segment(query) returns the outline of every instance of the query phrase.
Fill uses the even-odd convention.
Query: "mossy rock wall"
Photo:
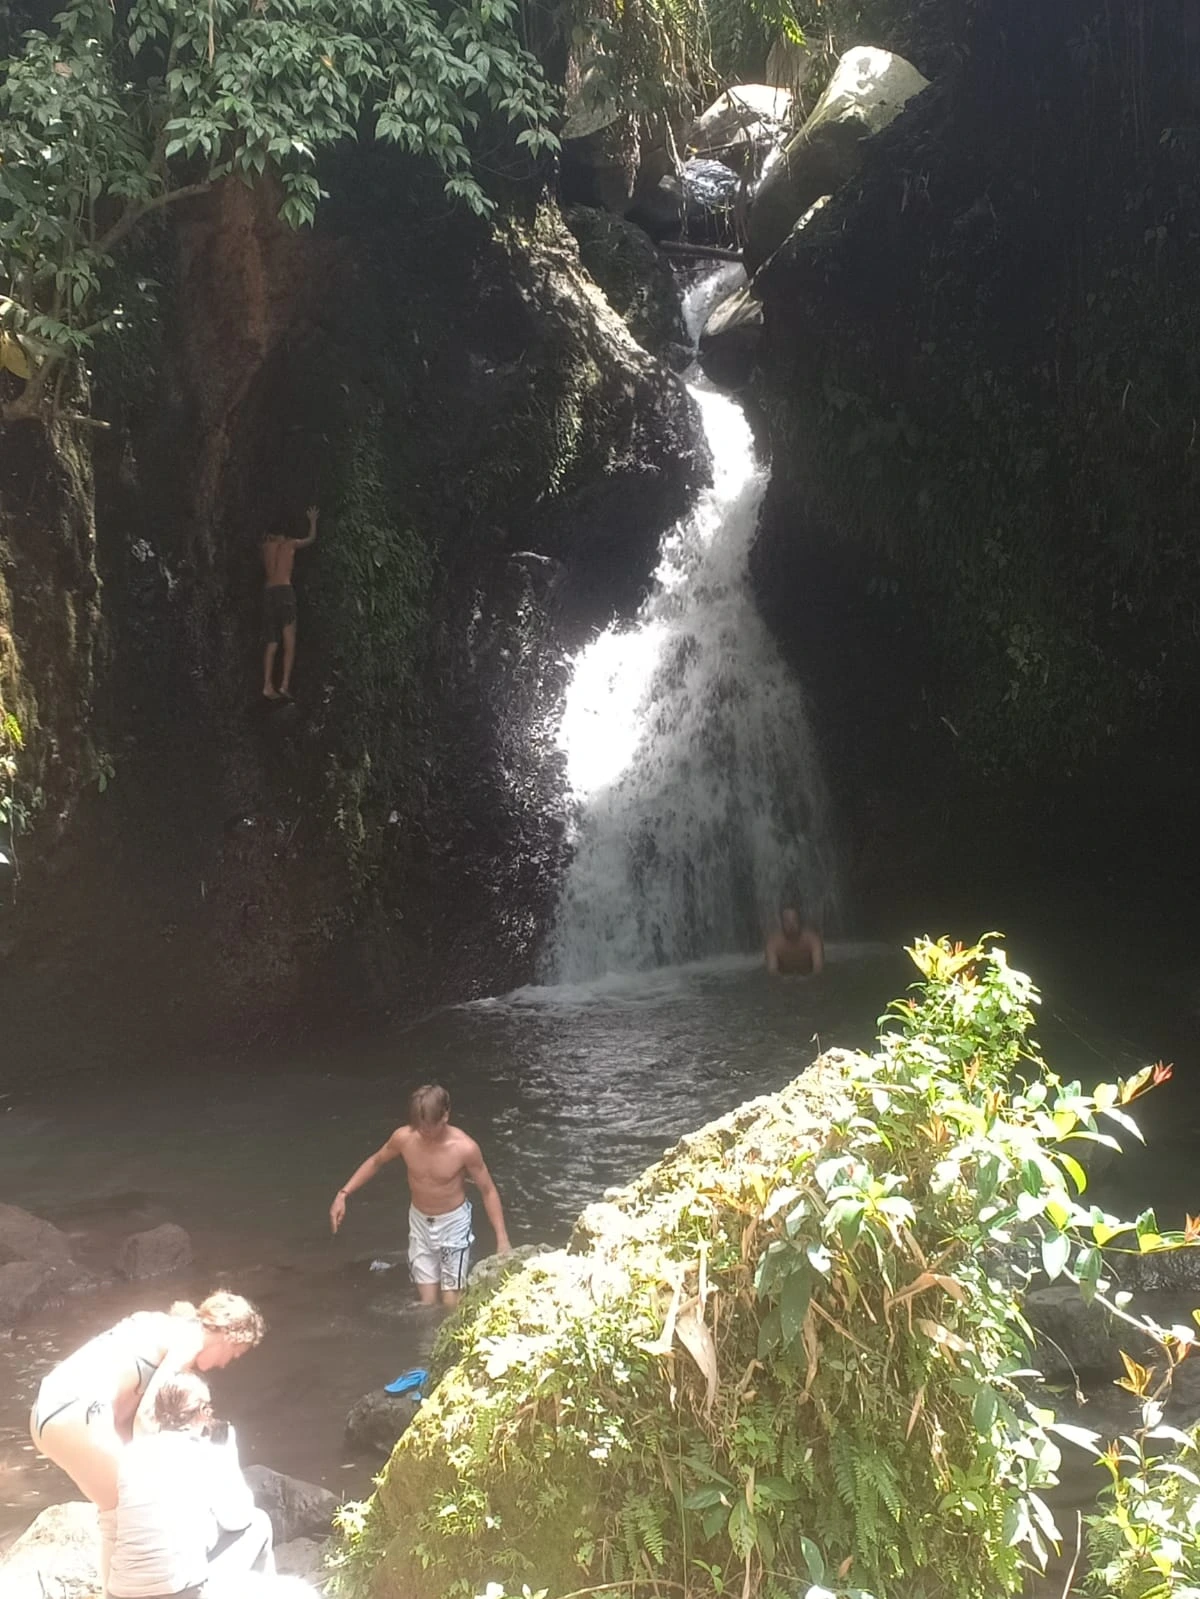
[[[296,235],[278,223],[276,193],[229,184],[178,212],[174,226],[146,240],[141,270],[161,284],[157,317],[97,361],[95,410],[111,427],[96,437],[96,533],[111,659],[95,698],[96,727],[115,756],[115,775],[74,860],[68,917],[104,961],[147,970],[172,939],[174,964],[195,974],[172,1019],[194,1037],[267,1032],[362,1005],[413,1008],[522,981],[552,904],[565,847],[565,800],[554,731],[569,647],[640,599],[663,531],[685,510],[705,466],[685,389],[635,343],[586,274],[556,208],[516,193],[495,228],[447,208],[436,181],[416,163],[374,150],[332,164],[318,229]],[[322,506],[319,543],[298,558],[299,642],[295,706],[272,714],[261,702],[260,541],[270,527],[299,534],[309,502]],[[31,938],[64,915],[63,884],[31,872],[20,917]],[[62,680],[39,670],[26,675],[43,704],[55,702]]]
[[[809,684],[847,813],[876,793],[889,818],[907,807],[925,836],[941,795],[1027,792],[1041,827],[1051,791],[1124,788],[1139,771],[1144,798],[1172,795],[1182,814],[1200,759],[1188,689],[1200,667],[1192,513],[1200,467],[1193,439],[1200,304],[1190,242],[1200,224],[1194,129],[1200,94],[1194,8],[1184,3],[1102,9],[1086,0],[1037,7],[984,0],[942,7],[907,44],[934,86],[870,147],[864,171],[758,275],[766,322],[758,396],[766,414],[775,469],[754,564],[764,611]],[[907,845],[890,843],[880,852],[887,872]]]
[[[97,567],[90,441],[85,431],[64,420],[49,430],[26,424],[4,428],[0,448],[0,714],[13,717],[20,730],[21,748],[15,752],[17,772],[11,795],[18,838],[32,826],[59,837],[69,824],[79,795],[104,770],[90,723],[98,667],[103,653],[102,609]],[[7,833],[0,822],[0,843],[7,844]]]

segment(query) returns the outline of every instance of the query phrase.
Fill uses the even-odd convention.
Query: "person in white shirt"
[[[270,1519],[256,1505],[240,1468],[234,1433],[213,1422],[209,1390],[203,1380],[191,1373],[181,1373],[158,1387],[153,1414],[159,1430],[136,1437],[122,1452],[119,1465],[114,1549],[107,1584],[109,1599],[161,1599],[199,1596],[216,1599],[252,1572],[274,1576]]]

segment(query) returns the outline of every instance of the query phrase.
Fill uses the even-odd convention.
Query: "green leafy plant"
[[[1151,1212],[1128,1224],[1089,1202],[1082,1150],[1137,1131],[1127,1107],[1169,1071],[1155,1066],[1087,1094],[1044,1063],[1031,1032],[1038,992],[996,946],[919,942],[911,952],[922,978],[912,995],[889,1008],[875,1055],[830,1055],[787,1089],[697,1133],[612,1203],[582,1217],[572,1252],[535,1260],[497,1291],[470,1301],[446,1329],[435,1360],[442,1379],[397,1448],[341,1557],[341,1591],[375,1596],[476,1594],[486,1582],[543,1584],[554,1599],[585,1590],[674,1586],[687,1593],[902,1595],[907,1599],[979,1599],[1019,1588],[1027,1561],[1042,1565],[1059,1535],[1041,1492],[1059,1467],[1057,1435],[1076,1436],[1029,1398],[1032,1335],[1022,1315],[1023,1291],[1036,1274],[1066,1280],[1131,1320],[1107,1270],[1106,1254],[1180,1248],[1193,1234],[1160,1230]]]
[[[1141,1400],[1139,1425],[1102,1449],[1098,1433],[1078,1440],[1095,1455],[1110,1477],[1098,1513],[1087,1517],[1091,1566],[1083,1587],[1103,1599],[1194,1599],[1200,1591],[1200,1457],[1195,1432],[1185,1432],[1164,1422],[1165,1403],[1179,1366],[1196,1351],[1196,1336],[1192,1328],[1157,1329],[1163,1360],[1160,1366],[1145,1366],[1123,1355],[1126,1374],[1117,1384]],[[1200,1223],[1191,1219],[1188,1232],[1200,1237]]]
[[[533,57],[519,44],[516,0],[469,0],[442,9],[426,0],[269,0],[249,7],[229,0],[188,7],[175,0],[140,0],[115,10],[106,0],[70,0],[48,32],[29,32],[22,52],[0,66],[0,365],[28,383],[2,413],[10,419],[35,415],[48,378],[123,314],[110,295],[115,251],[146,218],[231,176],[250,182],[270,174],[280,184],[280,215],[295,227],[311,222],[321,194],[316,166],[319,151],[365,132],[437,164],[449,196],[482,216],[494,210],[474,171],[469,142],[486,117],[510,128],[519,147],[533,157],[558,145],[549,125],[555,99]]]

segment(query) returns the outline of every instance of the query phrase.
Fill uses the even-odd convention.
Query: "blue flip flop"
[[[423,1368],[411,1368],[403,1373],[393,1381],[385,1385],[384,1391],[390,1394],[398,1395],[415,1391],[419,1392],[427,1380],[428,1374],[427,1370]]]

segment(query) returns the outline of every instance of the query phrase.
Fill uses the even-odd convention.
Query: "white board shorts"
[[[418,1284],[438,1284],[444,1291],[459,1291],[465,1286],[470,1264],[470,1247],[474,1240],[471,1202],[465,1199],[463,1205],[450,1212],[432,1218],[410,1206],[409,1217],[409,1267],[412,1280]]]

